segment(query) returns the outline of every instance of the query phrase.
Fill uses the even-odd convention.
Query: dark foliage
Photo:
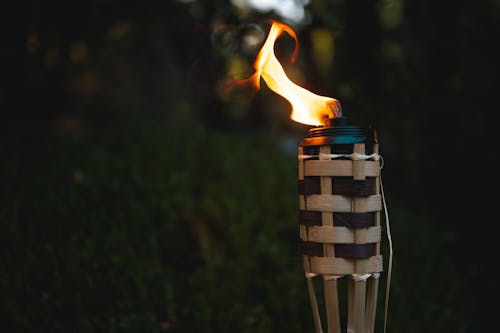
[[[0,323],[11,332],[313,332],[313,327],[297,242],[296,145],[310,127],[290,122],[288,104],[264,87],[256,94],[230,95],[220,85],[233,74],[248,75],[256,50],[243,44],[249,32],[266,33],[268,18],[282,19],[277,13],[239,10],[236,1],[152,1],[132,3],[96,0],[84,2],[24,2],[8,7],[2,43],[0,101],[3,119],[0,123],[0,245]],[[499,51],[494,47],[499,36],[500,6],[494,1],[339,0],[310,2],[305,8],[310,16],[304,24],[293,24],[301,43],[296,65],[288,63],[293,41],[282,38],[275,51],[294,80],[312,91],[340,99],[347,116],[357,123],[376,127],[385,163],[383,172],[395,249],[388,332],[471,332],[489,328],[494,308],[482,303],[486,296],[497,294],[490,268],[495,261],[494,207],[496,96],[499,85]],[[378,324],[382,329],[384,285],[380,286]]]

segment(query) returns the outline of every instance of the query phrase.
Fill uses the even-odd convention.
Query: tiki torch
[[[328,332],[341,333],[340,313],[338,291],[340,281],[347,281],[347,332],[374,332],[380,273],[383,269],[383,261],[380,253],[382,200],[380,184],[381,165],[377,140],[374,132],[352,124],[343,116],[337,118],[327,119],[324,126],[311,129],[298,148],[298,176],[300,236],[304,267],[316,331],[322,332],[320,316],[314,288],[313,278],[319,276],[323,277],[323,287],[328,328]]]
[[[299,233],[306,279],[316,333],[323,332],[320,313],[313,279],[320,276],[323,280],[324,305],[329,333],[340,333],[347,329],[348,333],[374,333],[380,275],[383,270],[383,260],[380,247],[382,237],[381,210],[385,211],[386,227],[390,248],[385,301],[384,332],[386,328],[388,294],[392,261],[392,245],[381,179],[381,159],[375,131],[351,123],[343,114],[339,101],[333,98],[317,95],[293,83],[286,75],[283,68],[274,53],[274,45],[277,38],[286,32],[297,42],[292,58],[293,62],[298,50],[298,39],[293,29],[283,23],[272,21],[270,31],[254,63],[255,72],[248,80],[239,80],[251,83],[259,90],[261,77],[270,89],[286,99],[292,106],[291,120],[314,126],[298,147]],[[339,299],[339,283],[347,284],[347,311],[341,311]],[[347,323],[341,324],[341,313],[347,312]]]

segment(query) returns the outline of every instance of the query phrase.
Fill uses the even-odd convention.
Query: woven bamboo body
[[[378,158],[378,145],[374,143],[355,143],[351,144],[328,144],[317,146],[300,146],[298,150],[299,158],[299,205],[300,235],[304,266],[313,313],[316,332],[323,332],[312,278],[322,276],[326,310],[325,310],[329,333],[341,333],[338,285],[342,281],[347,282],[347,322],[345,326],[349,333],[370,333],[374,332],[377,297],[380,273],[383,269],[383,261],[380,252],[381,233],[380,216],[382,201],[380,190],[380,162]]]

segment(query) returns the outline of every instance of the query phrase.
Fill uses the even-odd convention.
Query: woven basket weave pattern
[[[338,275],[364,274],[382,272],[382,257],[380,253],[381,230],[380,223],[380,213],[382,206],[379,183],[380,171],[380,161],[371,159],[361,159],[353,160],[345,157],[338,159],[313,157],[299,160],[299,174],[298,185],[300,210],[299,214],[301,246],[306,273]],[[299,147],[299,155],[339,154],[356,153],[367,154],[378,148],[375,144],[356,143],[351,145],[334,145]]]

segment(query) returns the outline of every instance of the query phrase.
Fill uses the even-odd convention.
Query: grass
[[[296,157],[294,149],[279,137],[265,132],[233,132],[209,130],[201,126],[171,126],[156,122],[142,120],[108,129],[92,129],[70,137],[48,137],[41,139],[32,133],[11,135],[1,149],[4,160],[0,168],[3,180],[0,209],[1,243],[0,292],[0,310],[3,324],[13,332],[314,332],[298,244],[296,177]],[[466,306],[460,303],[461,285],[441,234],[423,217],[408,210],[395,197],[388,196],[395,250],[389,319],[389,332],[466,332],[470,324]],[[383,323],[384,282],[379,297],[377,326]]]

